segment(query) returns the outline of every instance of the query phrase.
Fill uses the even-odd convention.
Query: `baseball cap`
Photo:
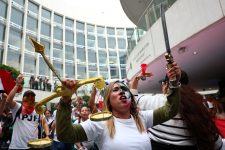
[[[28,91],[24,92],[23,97],[26,96],[30,95],[35,96],[37,95],[32,91],[30,90],[26,90]]]

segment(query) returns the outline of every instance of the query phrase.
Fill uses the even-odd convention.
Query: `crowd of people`
[[[39,76],[35,77],[34,75],[31,75],[29,81],[30,90],[31,89],[40,90],[47,91],[51,91],[52,89],[52,82],[51,84],[48,78],[43,76]]]
[[[16,84],[9,94],[2,93],[0,97],[0,113],[1,117],[0,132],[0,148],[13,150],[22,149],[35,149],[27,145],[29,141],[40,138],[52,139],[52,145],[39,149],[66,150],[113,150],[117,149],[142,150],[218,150],[225,149],[223,146],[223,140],[225,137],[225,101],[224,82],[220,82],[218,95],[214,97],[203,96],[197,93],[189,84],[188,74],[184,71],[174,62],[168,70],[164,80],[162,80],[162,94],[156,95],[143,95],[138,92],[138,88],[139,81],[145,77],[151,78],[152,74],[150,73],[146,75],[140,73],[128,83],[117,81],[112,82],[105,86],[104,92],[99,92],[103,95],[98,96],[98,89],[93,86],[87,105],[82,98],[78,96],[73,101],[69,95],[62,96],[56,106],[54,111],[46,110],[43,115],[37,114],[34,108],[36,94],[31,90],[24,91],[22,103],[16,102],[14,99],[16,92],[22,85],[24,79],[21,73],[15,80]],[[108,111],[112,116],[106,119],[103,118],[98,121],[93,121],[90,116],[96,113],[103,112]],[[77,83],[77,80],[63,80],[62,85],[73,91]],[[39,85],[39,90],[47,90],[43,80],[36,83],[30,80],[31,89],[35,89],[34,83]],[[103,106],[94,102],[101,96],[103,97]],[[171,82],[175,77],[175,81]]]

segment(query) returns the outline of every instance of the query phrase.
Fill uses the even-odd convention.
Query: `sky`
[[[34,0],[52,10],[55,10],[57,13],[64,14],[64,15],[74,19],[86,22],[93,24],[103,25],[115,27],[134,27],[134,25],[129,19],[124,12],[120,3],[120,0]]]

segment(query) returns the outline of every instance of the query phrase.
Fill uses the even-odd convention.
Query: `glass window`
[[[107,55],[106,51],[100,51],[98,52],[99,58],[98,56],[99,60],[99,64],[107,64]]]
[[[126,49],[126,40],[123,38],[119,38],[117,39],[118,43],[118,48],[121,49]]]
[[[50,20],[51,18],[51,12],[48,10],[43,8],[42,11],[42,17],[43,17]]]
[[[76,24],[76,29],[83,31],[84,31],[84,23],[80,22],[77,21]]]
[[[97,33],[100,34],[104,34],[105,32],[105,28],[101,26],[97,26]]]
[[[124,36],[124,29],[122,28],[117,28],[117,35],[122,36]]]
[[[110,35],[115,35],[115,29],[111,27],[107,27],[107,34]]]
[[[128,28],[126,29],[127,33],[127,38],[131,38],[132,34],[133,36],[134,30],[133,28]]]
[[[74,21],[72,19],[66,18],[65,21],[65,25],[71,28],[75,27],[74,26]]]
[[[41,25],[41,34],[46,36],[49,37],[50,37],[51,33],[51,28],[50,24],[49,24],[42,22]]]
[[[74,50],[73,46],[70,46],[66,45],[65,48],[65,59],[70,60],[74,60]]]
[[[116,41],[114,37],[108,37],[108,48],[112,49],[116,49]]]
[[[0,25],[0,41],[4,41],[5,29],[5,24],[4,26],[1,22]]]
[[[43,58],[44,57],[39,57],[39,74],[42,75],[49,76],[49,72],[50,74],[49,69],[49,68]]]
[[[54,22],[61,24],[63,23],[63,17],[57,14],[54,14]]]
[[[111,77],[112,79],[116,79],[119,78],[119,71],[117,67],[115,66],[110,66],[110,71]]]
[[[88,71],[89,75],[89,78],[96,77],[97,75],[97,67],[95,66],[89,65],[89,73]]]
[[[31,30],[35,32],[37,32],[38,23],[37,19],[34,18],[28,15],[27,20],[27,29]]]
[[[34,52],[35,51],[33,46],[32,45],[32,44],[29,38],[28,37],[29,35],[26,36],[25,49],[29,51],[33,51]],[[32,39],[33,37],[36,41],[37,40],[35,36],[34,38],[32,35]]]
[[[89,71],[89,78],[92,78],[97,76],[97,71]]]
[[[54,39],[61,40],[62,42],[63,34],[62,36],[63,32],[62,29],[57,27],[54,27]]]
[[[75,76],[75,65],[72,63],[65,63],[65,68],[66,78],[74,78]]]
[[[13,66],[15,69],[20,70],[20,60],[21,58],[20,51],[16,51],[11,49],[8,49],[7,59],[7,63],[9,66]]]
[[[89,65],[89,71],[93,71],[97,72],[97,68],[94,64],[94,67],[93,65]]]
[[[88,59],[89,63],[97,63],[96,56],[96,51],[90,50],[88,50]]]
[[[38,14],[38,5],[37,5],[34,3],[30,1],[28,1],[28,10],[29,10],[37,14]]]
[[[20,31],[12,28],[10,28],[9,43],[11,45],[16,46],[20,48],[21,46],[22,39],[22,35]]]
[[[108,71],[108,67],[106,66],[103,66],[99,67],[100,71]]]
[[[95,36],[91,35],[87,35],[87,46],[90,47],[95,47]]]
[[[74,41],[74,35],[73,31],[69,30],[66,30],[65,33],[65,38],[66,42],[68,42],[73,43]]]
[[[106,39],[104,37],[100,37],[99,35],[98,40],[98,47],[101,48],[106,48]]]
[[[55,68],[58,74],[61,76],[63,75],[63,65],[61,61],[59,61],[53,60],[53,65]],[[54,74],[53,73],[53,75],[54,75]]]
[[[23,26],[23,12],[20,11],[13,7],[11,13],[11,21],[14,23],[18,25]]]
[[[78,59],[82,62],[86,62],[86,55],[85,50],[86,49],[82,48],[77,47],[77,59]]]
[[[126,64],[126,62],[127,52],[125,52],[119,51],[119,56],[120,64]]]
[[[4,18],[6,18],[7,10],[7,6],[6,2],[2,1],[0,1],[0,16]]]
[[[3,50],[4,49],[0,48],[0,62],[2,65],[3,61]]]
[[[114,51],[109,51],[109,64],[117,64],[117,53]]]
[[[86,72],[86,66],[85,65],[77,64],[77,78],[80,79],[86,79],[87,77],[87,73],[86,75],[87,70]]]
[[[45,55],[49,56],[50,54],[50,42],[42,39],[40,40],[41,42],[41,44],[43,44],[45,48],[45,50],[44,51]]]
[[[76,35],[76,39],[77,45],[81,45],[84,46],[85,44],[85,38],[84,34],[80,33],[77,32]]]
[[[87,39],[87,45],[88,47],[92,47],[95,48],[95,41],[93,40]]]
[[[54,43],[53,48],[53,57],[60,58],[62,59],[63,58],[63,54],[62,47],[63,49],[62,44]]]
[[[87,24],[87,32],[95,33],[95,26],[93,25]]]
[[[121,78],[123,79],[127,77],[126,72],[126,68],[124,67],[125,68],[121,68]]]
[[[87,35],[87,39],[94,40],[95,40],[95,36],[93,35]]]
[[[108,78],[108,72],[100,71],[100,75],[103,76],[103,77],[106,81]]]
[[[22,7],[24,4],[24,0],[12,0],[18,4],[20,4]]]
[[[35,74],[35,70],[37,70],[35,68],[36,60],[34,55],[26,54],[25,52],[24,57],[24,72],[28,73]]]

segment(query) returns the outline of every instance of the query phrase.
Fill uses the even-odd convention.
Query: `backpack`
[[[18,117],[22,110],[22,105],[17,112],[15,117],[14,120],[10,117],[6,117],[2,118],[2,120],[4,123],[2,127],[2,138],[1,138],[3,142],[11,141],[12,133],[12,129],[16,119]]]

